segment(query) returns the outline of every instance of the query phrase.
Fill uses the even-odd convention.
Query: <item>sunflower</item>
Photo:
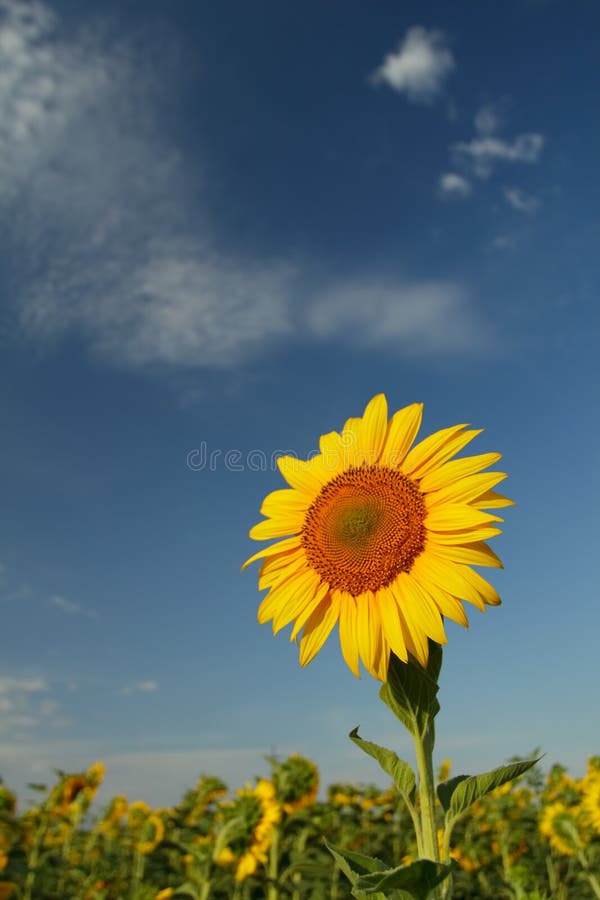
[[[596,777],[586,781],[583,794],[582,807],[588,821],[597,832],[600,833],[600,779],[596,774]]]
[[[274,783],[261,778],[253,789],[249,784],[237,791],[237,799],[230,803],[222,805],[221,809],[226,812],[227,821],[238,819],[242,825],[241,831],[236,835],[231,844],[221,848],[216,860],[217,864],[224,866],[236,862],[235,881],[242,882],[257,871],[259,865],[267,862],[267,852],[272,842],[275,828],[281,820],[281,808],[278,802]]]
[[[282,763],[271,757],[266,757],[271,763],[273,771],[273,782],[275,786],[277,799],[285,813],[289,815],[309,807],[315,803],[319,787],[319,775],[317,767],[313,762],[297,754],[294,754]]]
[[[369,402],[362,417],[349,419],[341,431],[321,436],[319,454],[304,462],[290,455],[278,458],[278,467],[290,487],[267,495],[260,510],[266,518],[250,530],[251,539],[281,539],[252,556],[242,567],[261,559],[259,589],[269,589],[258,610],[258,622],[272,621],[274,634],[294,621],[291,640],[300,636],[300,664],[305,666],[315,657],[338,622],[342,654],[351,671],[359,678],[359,657],[367,671],[384,682],[391,652],[407,663],[409,654],[425,667],[428,659],[428,638],[445,645],[444,616],[465,626],[469,625],[461,601],[467,601],[483,611],[486,605],[498,605],[501,601],[495,589],[471,566],[503,566],[484,541],[500,533],[500,518],[484,510],[510,506],[512,502],[492,489],[506,477],[504,473],[484,471],[502,457],[497,452],[451,459],[481,432],[461,424],[436,432],[411,448],[421,424],[422,404],[409,405],[388,418],[386,397],[380,393]]]
[[[550,844],[559,854],[567,856],[574,856],[581,847],[581,840],[577,826],[577,820],[578,808],[567,808],[562,802],[558,801],[545,805],[540,816],[539,829],[541,834],[547,838]]]

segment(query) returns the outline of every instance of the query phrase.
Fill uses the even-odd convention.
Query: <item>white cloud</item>
[[[24,676],[2,675],[0,679],[0,734],[5,734],[17,738],[24,735],[44,721],[48,723],[49,717],[54,715],[59,709],[58,702],[47,696],[50,690],[50,685],[42,676]]]
[[[493,172],[495,165],[500,162],[509,163],[534,163],[538,161],[545,142],[543,135],[532,132],[518,135],[511,142],[491,135],[478,136],[467,142],[460,142],[454,145],[452,149],[456,160],[464,165],[478,177],[487,179]]]
[[[441,352],[476,352],[476,347],[487,340],[486,329],[473,308],[464,289],[458,284],[440,281],[420,282],[382,282],[375,279],[356,280],[338,284],[321,294],[307,310],[308,325],[317,337],[324,339],[344,338],[358,344],[387,347],[411,355],[424,355]]]
[[[144,366],[155,364],[206,366],[233,365],[291,328],[289,314],[292,268],[276,261],[257,264],[215,249],[213,230],[201,207],[201,175],[195,161],[185,159],[161,127],[161,98],[166,90],[176,91],[176,84],[165,85],[169,68],[161,68],[160,80],[145,61],[153,50],[132,37],[111,46],[94,26],[65,38],[59,19],[46,4],[0,0],[0,223],[10,221],[11,294],[18,297],[17,317],[25,334],[45,342],[75,333],[94,351],[121,365]]]
[[[465,197],[469,195],[472,189],[471,184],[464,176],[454,172],[449,172],[444,174],[440,178],[440,190],[443,196],[456,196]]]
[[[405,94],[410,101],[417,103],[432,103],[441,92],[444,81],[455,67],[454,57],[447,45],[447,40],[442,32],[415,26],[408,30],[397,51],[386,55],[383,62],[371,76],[372,83],[385,83],[397,92]]]
[[[475,131],[480,135],[488,136],[497,132],[501,127],[503,123],[503,117],[499,109],[498,104],[484,104],[477,112],[474,118],[474,123]]]
[[[515,239],[511,235],[505,234],[499,234],[492,239],[491,244],[492,249],[497,250],[509,250],[515,248]]]
[[[49,686],[46,680],[38,676],[0,676],[0,695],[7,695],[13,693],[20,693],[27,694],[45,692],[49,690]]]
[[[94,611],[86,608],[75,602],[68,599],[61,595],[54,595],[49,600],[50,604],[68,614],[77,614],[87,616],[93,618],[97,618],[97,613]]]
[[[505,187],[503,191],[505,200],[511,207],[520,212],[528,214],[534,213],[540,207],[540,202],[538,198],[518,188],[512,187]]]
[[[137,693],[153,693],[159,690],[159,685],[157,681],[150,679],[144,680],[133,682],[123,687],[118,692],[123,695],[129,695]]]
[[[353,323],[360,323],[368,343],[397,344],[407,350],[443,347],[463,353],[469,340],[463,336],[479,333],[474,313],[459,288],[427,281],[394,287],[359,277],[359,287],[324,289],[300,306],[296,297],[297,267],[282,259],[253,260],[221,248],[202,200],[202,174],[196,161],[184,157],[162,126],[162,98],[177,95],[176,75],[161,67],[160,79],[145,60],[153,58],[152,38],[119,37],[118,45],[107,43],[106,33],[90,23],[84,32],[66,31],[50,5],[19,0],[0,0],[1,53],[0,72],[0,226],[4,226],[7,269],[20,332],[45,346],[72,336],[82,341],[91,352],[115,365],[134,367],[232,367],[283,339],[331,337],[331,322],[340,322],[353,340]],[[455,63],[442,33],[416,27],[408,31],[399,51],[386,59],[373,80],[385,81],[417,102],[433,100]],[[360,311],[358,297],[380,310],[385,326]],[[74,602],[65,598],[54,605],[75,614]]]

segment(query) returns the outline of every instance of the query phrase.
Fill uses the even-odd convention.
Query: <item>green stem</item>
[[[278,885],[279,841],[280,832],[278,826],[273,829],[273,837],[269,853],[268,874],[269,884],[268,882],[267,900],[278,900],[279,894]]]
[[[437,832],[435,801],[435,789],[433,769],[434,726],[430,720],[423,735],[418,733],[414,735],[414,740],[419,780],[420,813],[422,837],[422,855],[426,858],[439,863],[439,850]]]
[[[45,805],[41,808],[40,822],[35,832],[33,843],[32,847],[27,859],[27,873],[24,883],[23,900],[32,900],[33,894],[33,889],[37,874],[38,867],[44,839],[48,826],[47,814]]]
[[[591,887],[596,898],[600,898],[600,884],[592,871],[590,871],[588,860],[584,852],[580,850],[577,855],[585,875]]]
[[[136,900],[143,877],[145,868],[146,857],[136,849],[134,852],[133,866],[130,890],[130,900]]]

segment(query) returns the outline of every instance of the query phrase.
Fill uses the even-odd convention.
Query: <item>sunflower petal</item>
[[[371,399],[364,410],[360,437],[365,459],[369,465],[375,464],[378,460],[381,452],[387,431],[388,421],[388,410],[386,396],[382,392]]]
[[[299,510],[294,513],[289,513],[284,516],[279,516],[275,518],[268,518],[258,523],[250,530],[249,535],[252,539],[259,540],[266,540],[274,538],[285,537],[289,535],[298,535],[301,531],[303,526],[306,513]]]
[[[297,537],[291,537],[268,546],[260,550],[245,561],[241,568],[241,571],[245,570],[250,564],[260,559],[284,553],[289,550],[296,550],[300,545],[300,539]]]
[[[485,469],[499,461],[503,455],[499,453],[486,453],[457,459],[447,462],[438,468],[423,476],[420,483],[421,491],[428,492],[440,489],[456,481]]]
[[[383,587],[378,590],[377,595],[377,599],[383,630],[387,641],[393,653],[404,662],[408,662],[408,654],[401,624],[398,607],[393,595],[389,588]]]
[[[492,490],[491,490],[488,491],[475,502],[472,503],[473,507],[486,509],[507,507],[516,505],[514,501]]]
[[[502,601],[496,589],[485,579],[477,572],[470,567],[465,565],[460,565],[459,568],[461,574],[479,593],[482,597],[485,604],[493,606],[500,605]]]
[[[277,465],[282,475],[291,487],[314,499],[321,489],[324,482],[320,479],[316,466],[311,465],[310,461],[301,460],[293,456],[288,455],[277,458]]]
[[[321,582],[320,577],[314,572],[309,569],[310,580],[305,579],[292,598],[280,610],[273,618],[273,633],[276,634],[283,628],[290,624],[313,600],[322,600],[329,590],[329,586],[325,583]]]
[[[358,642],[357,635],[357,614],[356,599],[351,595],[346,592],[331,592],[339,594],[340,611],[339,622],[339,633],[340,645],[343,657],[347,665],[356,677],[360,679]]]
[[[380,465],[394,467],[400,466],[413,443],[420,428],[422,419],[423,403],[414,403],[396,412],[390,421],[384,445],[380,459]]]
[[[381,628],[381,624],[372,600],[373,596],[371,591],[366,591],[357,598],[357,633],[359,653],[365,667],[373,675],[375,668],[375,659],[377,648],[377,630]]]
[[[466,546],[456,545],[436,545],[435,549],[436,555],[441,556],[451,561],[469,565],[503,568],[502,562],[493,550],[485,542],[475,542]]]
[[[445,589],[458,598],[470,602],[483,611],[485,606],[481,595],[463,575],[460,571],[460,567],[452,564],[442,557],[436,557],[431,551],[428,555],[422,554],[413,564],[411,571],[429,590],[434,596],[437,587]]]
[[[485,513],[465,504],[455,504],[447,503],[428,510],[424,523],[426,528],[433,531],[456,531],[462,529],[468,529],[494,522],[502,522],[503,520],[491,514]]]
[[[497,472],[475,474],[464,478],[436,491],[426,495],[426,507],[430,508],[441,503],[470,503],[479,499],[486,491],[506,478],[506,474]]]
[[[303,636],[300,642],[300,665],[305,666],[310,662],[323,646],[336,623],[339,615],[339,598],[334,598],[329,594],[319,605],[310,616],[304,627]]]
[[[295,516],[298,512],[306,512],[312,501],[307,495],[294,489],[287,488],[274,491],[267,495],[264,499],[260,509],[262,515],[273,518],[282,517],[289,515]]]
[[[451,545],[466,544],[484,541],[503,533],[500,528],[493,526],[479,526],[472,529],[453,531],[438,532],[430,531],[428,535],[428,542],[437,545]]]
[[[402,470],[407,474],[411,474],[416,471],[421,467],[436,453],[442,448],[446,446],[450,440],[465,429],[467,426],[465,423],[443,429],[436,432],[419,442],[408,454],[402,466]]]

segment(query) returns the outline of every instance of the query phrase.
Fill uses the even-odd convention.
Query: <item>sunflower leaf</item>
[[[356,882],[356,889],[367,895],[372,895],[379,891],[389,896],[388,892],[395,890],[399,891],[415,900],[426,900],[432,890],[446,878],[454,868],[453,864],[443,864],[424,859],[407,866],[401,866],[384,871],[360,876]]]
[[[387,679],[380,690],[379,696],[412,734],[423,736],[431,725],[431,720],[439,713],[440,705],[437,699],[438,685],[437,681],[441,667],[442,657],[442,650],[439,644],[429,641],[429,659],[427,667],[423,668],[416,660],[410,659],[406,664],[391,653]]]
[[[469,778],[467,775],[458,775],[444,782],[439,783],[436,788],[436,793],[445,812],[448,812],[452,796],[460,783]]]
[[[414,799],[416,788],[416,780],[415,775],[410,765],[398,757],[394,752],[369,741],[360,738],[357,726],[349,734],[350,739],[366,753],[376,759],[382,768],[393,780],[397,788],[404,797],[410,801]]]
[[[451,818],[456,818],[469,808],[474,802],[502,785],[513,780],[534,766],[540,760],[539,759],[521,760],[497,768],[489,772],[474,776],[459,776],[446,783],[448,787],[454,782],[454,786],[450,793],[446,792],[444,798],[448,804],[447,811]],[[442,801],[439,790],[438,785],[438,795]]]
[[[338,847],[324,840],[325,845],[336,861],[344,873],[353,885],[360,876],[385,871],[387,867],[385,863],[377,858]]]

